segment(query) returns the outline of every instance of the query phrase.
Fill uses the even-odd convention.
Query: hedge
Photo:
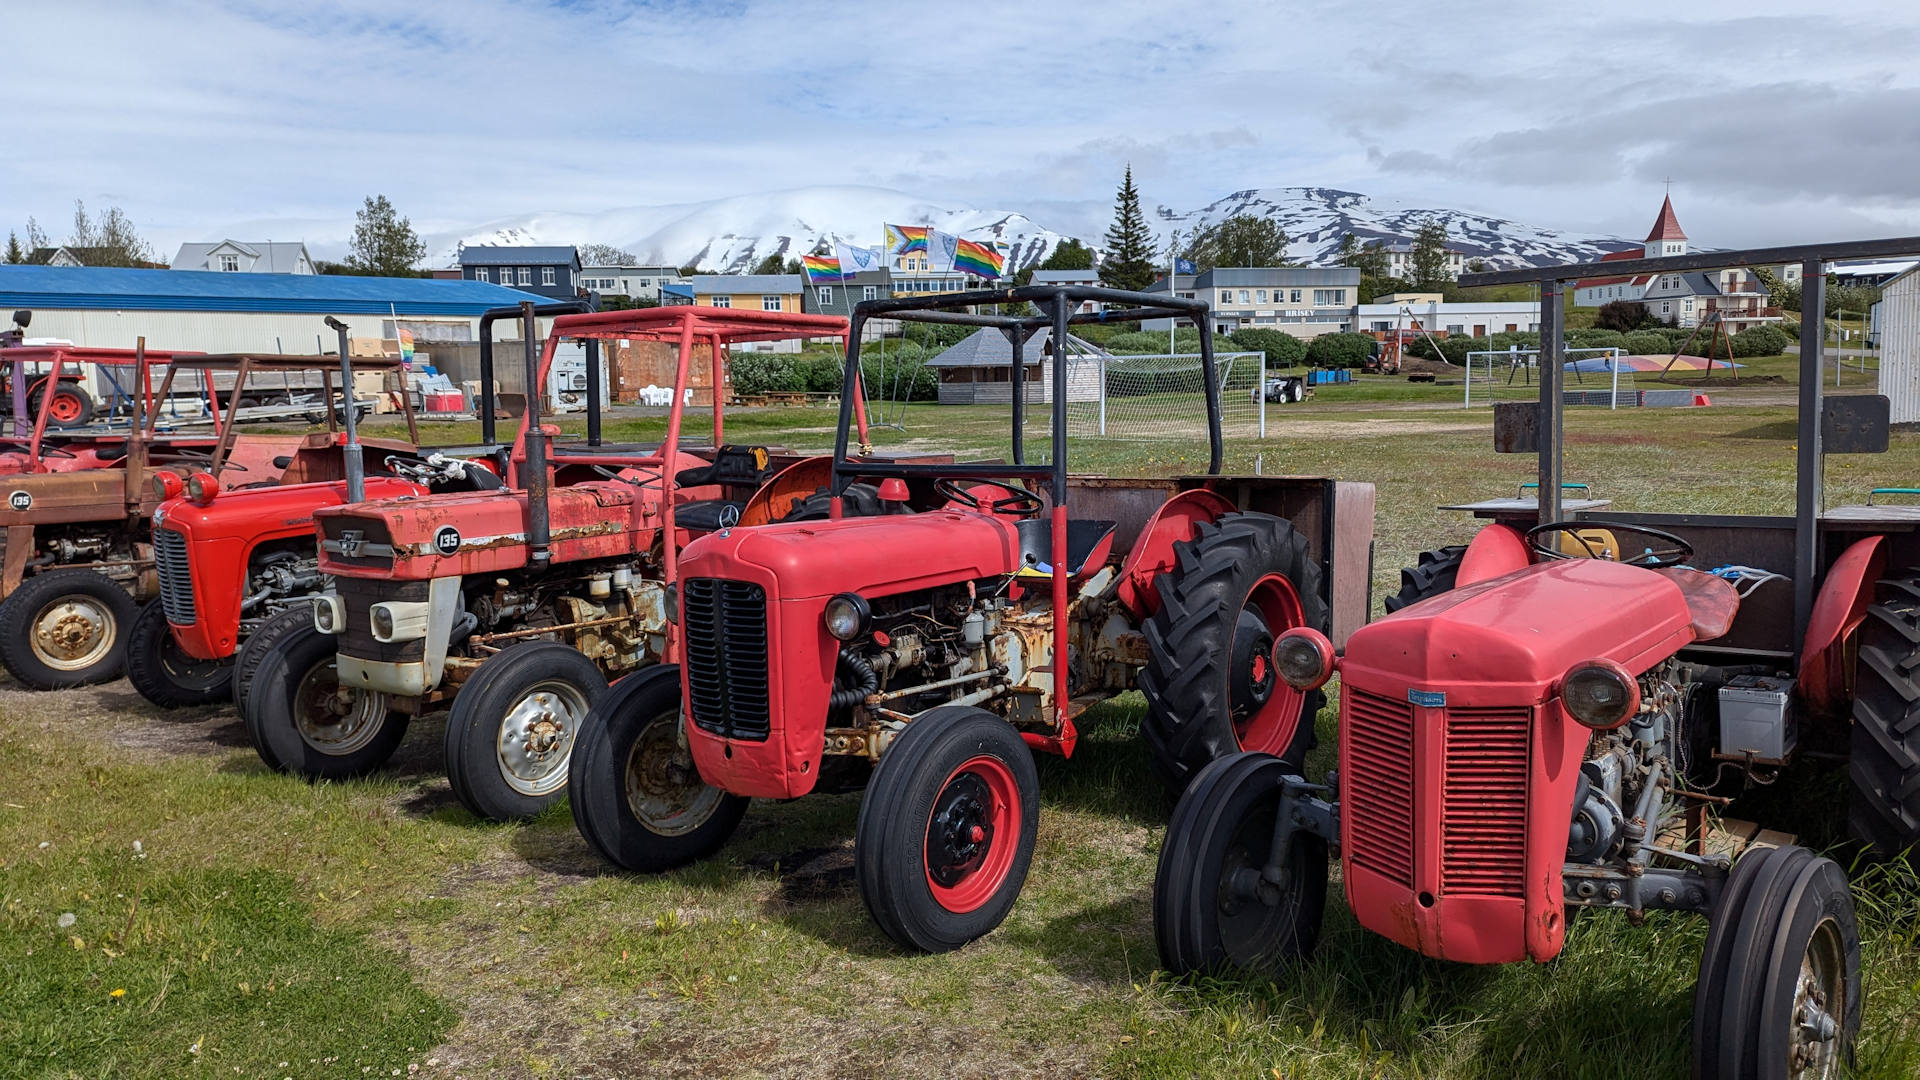
[[[1237,350],[1264,352],[1266,366],[1269,371],[1296,366],[1304,362],[1309,348],[1308,343],[1304,340],[1282,331],[1268,329],[1246,328],[1230,334],[1228,339]]]
[[[1636,331],[1625,335],[1623,347],[1629,355],[1656,355],[1672,352],[1667,338],[1663,333],[1647,331]]]
[[[1362,366],[1371,354],[1376,342],[1370,335],[1359,333],[1332,333],[1320,335],[1309,343],[1305,359],[1310,366],[1326,368],[1352,368]]]
[[[843,385],[844,360],[836,353],[769,354],[741,352],[731,358],[730,369],[734,392],[745,397],[771,393],[837,393]],[[924,363],[924,351],[918,345],[889,342],[882,356],[880,350],[863,351],[861,362],[866,395],[872,400],[896,400],[903,394],[910,400],[935,400],[938,395],[938,374]]]

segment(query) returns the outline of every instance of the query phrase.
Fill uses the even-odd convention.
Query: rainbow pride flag
[[[917,251],[925,251],[927,242],[927,229],[923,226],[905,226],[885,224],[887,253],[897,256]]]
[[[954,269],[983,278],[997,278],[1001,276],[1005,259],[1004,255],[991,246],[962,238],[958,242],[954,258]]]
[[[844,281],[846,276],[842,273],[839,260],[833,256],[815,255],[804,255],[801,261],[809,283],[832,282]]]

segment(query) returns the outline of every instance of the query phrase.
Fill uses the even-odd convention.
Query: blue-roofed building
[[[491,308],[546,301],[547,297],[479,281],[19,265],[0,265],[0,311],[33,310],[32,334],[89,346],[129,348],[143,335],[151,348],[221,352],[255,351],[297,353],[334,350],[335,337],[321,322],[329,314],[349,324],[352,338],[394,339],[399,329],[409,330],[417,342],[477,342],[479,316]]]
[[[462,247],[458,256],[463,280],[492,283],[531,291],[552,299],[567,300],[576,298],[582,269],[576,248],[569,246],[514,246],[473,245]]]

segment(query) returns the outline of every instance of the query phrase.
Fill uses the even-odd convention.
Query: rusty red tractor
[[[49,348],[2,351],[14,375],[44,365],[44,393],[66,383],[71,362],[120,369],[130,413],[127,426],[98,433],[50,433],[51,401],[39,410],[31,432],[20,445],[21,471],[6,479],[0,524],[5,530],[5,558],[0,571],[0,660],[16,680],[40,690],[108,681],[120,674],[137,604],[158,593],[150,519],[158,504],[187,484],[179,475],[191,472],[196,489],[274,483],[290,468],[296,476],[339,475],[340,446],[331,435],[240,435],[233,407],[251,372],[307,370],[333,366],[333,358],[226,356],[150,351]],[[211,431],[175,434],[159,427],[176,404],[176,384],[184,374],[201,402],[191,422],[211,424]],[[155,388],[149,365],[165,358],[165,376]],[[235,379],[224,394],[216,385],[215,375]]]
[[[659,871],[714,853],[728,838],[751,800],[866,788],[856,839],[857,876],[867,908],[888,936],[915,950],[948,951],[988,932],[1006,916],[1029,870],[1039,809],[1033,751],[1071,756],[1082,711],[1129,689],[1142,689],[1150,706],[1143,730],[1162,776],[1176,787],[1218,755],[1255,747],[1298,762],[1311,742],[1320,695],[1279,684],[1269,659],[1273,638],[1298,625],[1338,635],[1365,618],[1373,488],[1318,478],[1220,476],[1219,386],[1203,333],[1204,392],[1192,404],[1210,444],[1207,476],[1134,480],[1068,475],[1065,364],[1052,369],[1050,448],[1036,461],[1025,442],[1025,394],[1012,395],[1011,464],[888,464],[850,458],[862,323],[875,318],[993,327],[1008,334],[1018,372],[1027,339],[1044,327],[1060,342],[1071,324],[1099,319],[1174,318],[1206,326],[1205,303],[1093,288],[1025,288],[861,303],[855,310],[831,481],[836,499],[874,479],[887,512],[855,519],[834,506],[828,520],[715,532],[692,541],[682,558],[676,608],[682,661],[625,679],[594,709],[575,749],[571,805],[580,831],[609,860],[632,871]],[[913,512],[908,482],[930,484],[939,495],[927,511]],[[1034,315],[990,315],[997,305],[1033,306]]]
[[[726,445],[721,398],[729,345],[799,338],[845,338],[845,318],[732,310],[701,306],[558,316],[542,350],[530,308],[525,315],[527,409],[509,455],[509,488],[388,498],[316,509],[320,569],[333,584],[315,603],[313,623],[286,631],[261,654],[243,710],[255,748],[270,766],[314,779],[354,776],[380,767],[394,751],[413,715],[448,706],[446,769],[456,795],[475,815],[499,821],[527,817],[564,794],[570,750],[589,708],[606,692],[607,682],[670,656],[665,604],[687,537],[790,508],[819,484],[803,462],[774,476],[779,461],[767,448]],[[601,444],[596,399],[588,413],[587,441],[553,442],[557,431],[541,423],[541,392],[562,340],[659,340],[679,349],[665,439],[656,446]],[[711,445],[695,453],[681,443],[695,348],[708,351],[715,399]]]
[[[311,623],[311,606],[326,589],[314,536],[313,511],[319,507],[440,491],[473,491],[499,486],[506,449],[490,444],[416,451],[418,435],[409,397],[401,396],[412,441],[361,440],[353,413],[342,410],[348,442],[339,458],[296,462],[276,485],[224,490],[208,484],[189,496],[180,477],[155,476],[161,496],[173,496],[154,510],[153,533],[160,596],[140,611],[129,633],[126,668],[129,682],[149,701],[166,708],[197,705],[230,698],[241,708],[260,654],[288,629]],[[480,317],[483,368],[491,372],[492,324],[521,317],[519,307],[490,310]],[[355,361],[341,323],[340,383],[353,386]],[[539,306],[535,314],[544,317],[587,310],[582,301]],[[478,409],[484,416],[493,410],[492,379],[483,379]],[[371,468],[361,459],[372,450]]]
[[[1339,770],[1324,784],[1310,784],[1293,764],[1256,752],[1218,760],[1193,782],[1170,822],[1155,881],[1155,927],[1162,963],[1175,972],[1284,969],[1314,947],[1326,899],[1329,857],[1337,852],[1346,902],[1360,926],[1432,957],[1474,964],[1550,960],[1562,951],[1569,915],[1584,909],[1695,911],[1710,918],[1692,1014],[1695,1077],[1836,1077],[1846,1072],[1863,1003],[1859,935],[1845,871],[1781,833],[1722,813],[1746,786],[1845,759],[1852,791],[1846,820],[1811,821],[1804,807],[1774,827],[1810,829],[1829,841],[1846,833],[1888,856],[1920,842],[1920,722],[1920,507],[1824,504],[1823,454],[1885,451],[1889,401],[1874,395],[1822,398],[1822,325],[1809,319],[1802,330],[1796,517],[1616,513],[1596,499],[1562,499],[1562,296],[1569,280],[1596,273],[1663,274],[1718,267],[1803,263],[1805,304],[1822,310],[1826,260],[1920,253],[1920,237],[1462,276],[1462,285],[1539,280],[1544,332],[1540,402],[1504,405],[1496,418],[1496,449],[1539,452],[1538,498],[1501,498],[1462,507],[1492,520],[1463,551],[1433,553],[1409,574],[1397,611],[1354,633],[1337,659],[1333,644],[1305,629],[1281,636],[1274,659],[1284,680],[1304,690],[1341,676]]]

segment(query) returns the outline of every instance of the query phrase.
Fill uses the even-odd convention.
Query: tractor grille
[[[698,727],[724,737],[765,741],[770,732],[770,711],[767,610],[764,589],[752,583],[708,578],[690,578],[682,582],[681,602],[691,714]]]
[[[341,601],[345,619],[344,631],[339,635],[338,650],[342,655],[361,660],[390,663],[422,661],[425,656],[425,639],[383,643],[373,637],[371,626],[371,606],[383,602],[426,602],[429,598],[430,583],[426,581],[402,581],[337,577],[332,579]]]
[[[1441,889],[1445,895],[1524,897],[1527,789],[1530,758],[1531,709],[1452,709],[1446,723]]]
[[[1348,828],[1349,856],[1354,862],[1409,887],[1413,886],[1413,768],[1414,740],[1412,707],[1408,703],[1389,700],[1349,688],[1343,692],[1348,696],[1348,715],[1345,719],[1348,754],[1346,776],[1342,778],[1343,819]]]
[[[165,527],[152,530],[156,567],[163,610],[168,623],[188,627],[197,622],[187,541],[183,534]]]

